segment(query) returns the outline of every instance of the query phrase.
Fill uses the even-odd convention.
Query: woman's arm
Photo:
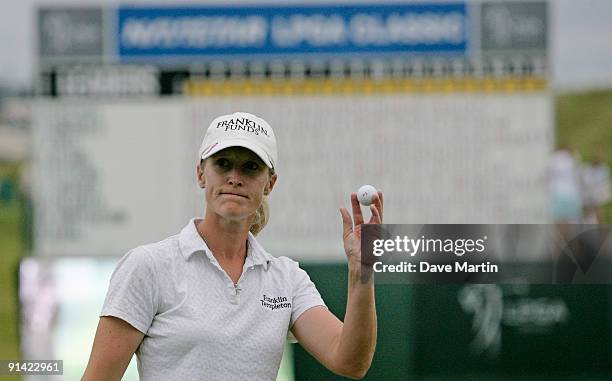
[[[349,272],[348,277],[348,291],[347,306],[344,323],[339,320],[328,310],[321,306],[312,308],[303,313],[296,321],[292,329],[293,334],[303,347],[330,370],[341,375],[358,379],[364,377],[371,364],[376,344],[377,332],[377,322],[374,293],[374,283],[372,273],[366,282],[362,281],[361,244],[361,226],[364,222],[356,194],[352,193],[351,198],[353,213],[353,220],[345,208],[341,209],[343,224],[343,234],[344,246],[348,261]],[[371,207],[372,217],[368,223],[375,224],[382,224],[382,192],[374,196],[374,203]]]
[[[81,381],[93,381],[102,380],[106,381],[115,380],[120,380],[124,373],[134,353],[142,341],[144,334],[125,321],[121,319],[109,316],[104,316],[100,318],[88,364]]]

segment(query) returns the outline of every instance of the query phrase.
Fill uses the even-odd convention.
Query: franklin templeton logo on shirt
[[[272,310],[287,308],[291,308],[292,304],[288,301],[287,297],[281,296],[274,297],[270,297],[264,294],[262,299],[260,299],[262,306],[268,308]]]
[[[264,127],[252,120],[242,117],[244,118],[238,118],[227,120],[223,120],[218,122],[216,128],[224,128],[225,131],[231,130],[232,131],[237,130],[241,130],[252,133],[256,135],[262,134],[268,136],[268,131]]]

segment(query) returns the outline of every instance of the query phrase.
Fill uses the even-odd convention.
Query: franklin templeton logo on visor
[[[267,136],[269,136],[268,131],[264,127],[257,123],[245,117],[241,118],[236,118],[228,120],[219,121],[216,127],[217,129],[222,128],[226,131],[236,131],[240,130],[255,134],[256,136],[260,134]]]
[[[264,294],[260,300],[262,307],[268,308],[272,310],[281,309],[291,308],[292,304],[288,301],[287,297],[281,296],[274,297],[270,297]]]

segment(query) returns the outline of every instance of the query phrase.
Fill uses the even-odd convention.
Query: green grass
[[[0,302],[0,345],[0,359],[16,359],[20,357],[19,348],[16,290],[16,271],[19,259],[22,252],[21,248],[20,229],[20,216],[19,205],[15,202],[9,205],[0,205]]]
[[[592,160],[599,150],[609,165],[612,165],[612,90],[604,91],[560,95],[555,98],[557,127],[556,131],[556,139],[559,144],[567,144],[576,148],[581,154],[585,160]]]
[[[16,272],[19,261],[23,253],[21,223],[22,214],[20,205],[16,200],[9,203],[0,203],[0,359],[21,359],[19,334],[18,303],[16,285]],[[18,179],[19,165],[0,163],[0,178],[10,178],[14,180]],[[3,379],[20,380],[19,376],[2,376]]]
[[[612,168],[612,90],[558,95],[555,100],[556,120],[556,141],[559,145],[564,144],[576,148],[584,160],[591,161],[598,155]],[[603,223],[612,224],[612,201],[604,207],[603,218]]]

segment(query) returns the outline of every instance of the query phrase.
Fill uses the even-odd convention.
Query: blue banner
[[[372,54],[389,53],[412,54],[465,54],[469,41],[468,17],[465,2],[456,3],[330,6],[286,7],[261,6],[221,7],[122,7],[118,9],[117,41],[118,53],[121,60],[181,57],[219,57],[253,55],[301,55],[324,54],[341,55],[353,53]]]

